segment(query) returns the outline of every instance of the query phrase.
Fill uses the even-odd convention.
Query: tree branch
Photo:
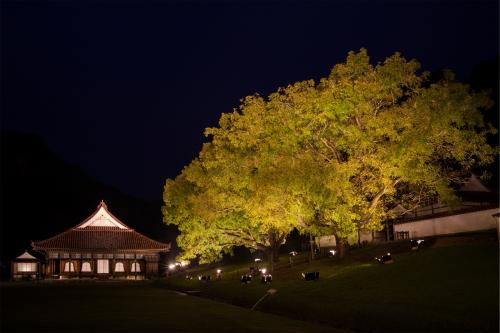
[[[325,138],[322,138],[320,139],[326,147],[330,149],[333,154],[334,154],[336,158],[338,163],[340,163],[342,162],[340,154],[337,149],[328,142]]]

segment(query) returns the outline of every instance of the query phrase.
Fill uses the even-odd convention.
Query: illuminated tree
[[[296,223],[297,219],[285,214],[281,206],[285,198],[279,196],[278,187],[274,190],[269,187],[264,175],[258,172],[256,167],[250,165],[250,159],[245,159],[244,152],[236,153],[219,147],[213,142],[204,146],[199,158],[191,163],[174,181],[168,179],[165,187],[163,212],[165,221],[178,225],[181,235],[177,238],[178,245],[184,249],[182,259],[200,258],[200,262],[210,262],[220,258],[222,253],[231,253],[232,247],[241,246],[256,250],[261,250],[267,253],[272,269],[279,248]]]
[[[185,169],[175,182],[166,182],[164,215],[167,223],[175,223],[185,230],[179,239],[189,256],[201,255],[205,249],[214,255],[239,244],[259,249],[261,245],[275,251],[289,231],[296,227],[303,232],[333,232],[342,251],[348,236],[359,230],[379,230],[382,221],[393,216],[393,208],[399,203],[408,208],[435,197],[452,204],[457,200],[451,188],[466,178],[472,167],[491,163],[496,151],[486,143],[486,136],[496,131],[483,122],[481,111],[491,104],[487,94],[472,92],[468,86],[455,81],[451,72],[447,72],[441,82],[429,83],[426,73],[418,74],[420,65],[414,60],[407,61],[397,53],[376,66],[370,64],[366,49],[356,53],[350,52],[346,62],[335,66],[328,78],[323,78],[317,84],[311,80],[297,83],[278,90],[265,99],[257,95],[244,98],[239,110],[221,116],[220,127],[207,129],[206,134],[212,136],[212,141],[205,145],[198,159]],[[189,194],[181,196],[186,214],[177,216],[171,202],[176,202],[174,187],[189,187]]]

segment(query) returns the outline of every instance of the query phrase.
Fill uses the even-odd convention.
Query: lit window
[[[20,272],[36,272],[37,268],[37,263],[17,263],[17,271]]]
[[[75,272],[74,264],[71,262],[66,262],[64,266],[64,272]]]
[[[140,264],[136,262],[134,262],[133,264],[132,262],[131,271],[132,272],[139,272],[141,271]]]
[[[124,266],[122,262],[117,262],[115,265],[115,272],[124,272]]]
[[[97,272],[99,273],[108,274],[109,272],[109,260],[103,259],[101,259],[97,261],[98,265],[97,268]]]
[[[91,266],[89,262],[83,262],[81,271],[84,272],[91,272],[92,270],[91,271]]]

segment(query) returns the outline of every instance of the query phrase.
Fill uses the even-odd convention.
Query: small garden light
[[[246,284],[251,283],[252,277],[251,275],[242,275],[241,278],[241,283],[245,283]]]
[[[375,257],[375,260],[381,264],[389,264],[394,262],[394,260],[393,260],[390,252],[386,253],[388,254],[383,255],[380,257]]]
[[[301,273],[302,277],[305,281],[314,281],[319,280],[319,272],[303,272],[305,273]]]
[[[271,283],[272,281],[272,275],[270,274],[265,274],[261,276],[261,282],[267,284],[267,283]]]
[[[420,240],[410,240],[410,248],[413,250],[417,250],[422,246],[425,241],[422,239],[418,239]]]

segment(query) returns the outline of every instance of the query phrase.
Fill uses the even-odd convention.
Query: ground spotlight
[[[375,257],[375,260],[381,264],[389,264],[394,262],[394,260],[393,260],[390,252],[388,252],[388,253],[379,257]]]
[[[319,272],[305,272],[301,274],[303,279],[306,281],[312,281],[319,280]]]
[[[252,277],[252,275],[248,275],[250,274],[246,275],[242,275],[240,281],[242,282],[240,283],[244,283],[246,284],[251,283]]]
[[[411,250],[417,250],[423,246],[425,241],[422,239],[418,239],[420,240],[410,240],[410,246]]]

